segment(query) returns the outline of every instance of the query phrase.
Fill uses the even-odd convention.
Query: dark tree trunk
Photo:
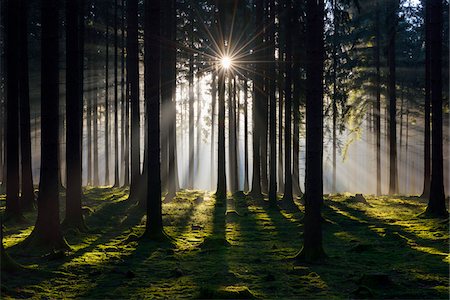
[[[283,26],[283,22],[278,22],[279,25],[277,26],[278,32],[278,48],[279,52],[278,65],[277,81],[278,95],[278,172],[277,176],[278,190],[280,193],[284,192],[284,184],[283,151],[283,127],[282,123],[283,117],[283,101],[284,97],[283,90],[283,79],[284,75],[283,70],[283,58],[285,50],[283,41],[284,39]],[[277,13],[279,21],[281,19],[283,11],[283,5],[279,4]]]
[[[120,187],[119,168],[119,144],[118,137],[119,139],[118,124],[118,79],[118,0],[115,0],[114,5],[114,187]]]
[[[188,189],[194,189],[194,160],[195,156],[194,141],[194,89],[193,85],[194,79],[194,56],[191,51],[189,54],[189,68],[188,72],[189,94],[189,111],[188,115],[189,133],[189,145],[188,149],[189,153],[188,178]],[[195,47],[194,46],[193,39],[193,33],[194,29],[193,20],[191,20],[190,30],[191,48]]]
[[[228,118],[229,124],[228,128],[229,144],[229,183],[230,185],[229,190],[234,194],[237,190],[237,162],[236,139],[236,135],[235,106],[236,97],[235,82],[232,72],[227,73],[228,81],[228,95],[229,99],[228,106]]]
[[[244,85],[243,89],[244,95],[244,192],[248,192],[249,190],[249,166],[248,139],[248,83],[246,78],[244,78]]]
[[[146,229],[144,235],[151,239],[160,239],[164,234],[162,220],[161,187],[160,158],[160,112],[161,62],[160,58],[161,49],[160,0],[145,0],[144,42],[145,89],[146,111],[147,116],[148,156],[147,162],[148,166],[147,187],[148,187],[147,198],[147,216]]]
[[[211,158],[210,157],[211,163],[210,162],[211,167],[211,187],[212,189],[215,181],[214,178],[215,178],[214,171],[215,171],[213,165],[214,167],[215,157],[214,153],[215,139],[215,115],[216,111],[217,93],[217,89],[216,72],[212,72],[211,94],[211,151],[210,149],[211,153],[210,152]]]
[[[127,7],[124,0],[122,0],[121,4],[122,8],[121,29],[122,39],[121,44],[122,48],[121,59],[121,88],[122,96],[121,94],[122,104],[122,121],[121,119],[122,127],[122,151],[123,173],[123,186],[128,187],[130,184],[129,161],[129,123],[128,117],[129,113],[128,94],[128,82],[127,77],[125,73],[126,66],[125,53],[128,49],[126,49],[126,43],[125,38],[126,34],[125,19],[126,11]]]
[[[109,131],[109,17],[109,7],[108,5],[105,14],[106,31],[105,38],[106,42],[105,59],[105,184],[106,186],[110,185],[109,154],[110,145],[109,136],[110,138]],[[130,52],[129,55],[133,55]]]
[[[430,47],[429,48],[430,68],[432,119],[432,163],[431,178],[430,195],[426,213],[435,216],[444,218],[448,218],[448,214],[445,203],[444,181],[443,170],[443,111],[442,107],[443,103],[442,96],[442,29],[443,25],[442,0],[430,0],[426,5],[430,5],[429,20]]]
[[[226,198],[227,191],[226,178],[225,144],[225,72],[225,68],[220,68],[218,72],[218,170],[217,181],[216,198],[221,199]],[[223,34],[220,38],[223,40],[227,39],[227,15],[228,13],[225,1],[216,0],[216,4],[218,7],[218,21],[219,31]],[[225,49],[220,49],[225,53]]]
[[[399,5],[398,0],[388,1],[388,47],[387,51],[388,59],[388,82],[389,104],[389,194],[394,194],[398,193],[398,179],[397,156],[397,137],[396,106],[396,59],[395,55],[396,43],[397,13],[398,5]]]
[[[19,20],[19,2],[15,0],[8,0],[6,4],[6,72],[6,87],[7,91],[6,110],[6,170],[6,175],[7,179],[6,184],[6,214],[11,218],[21,219],[22,215],[19,196],[19,72],[17,65],[19,62],[19,53],[17,50],[19,47],[18,31],[19,27],[18,18]]]
[[[21,169],[22,173],[21,182],[21,197],[20,202],[22,210],[30,210],[34,208],[34,203],[35,199],[32,172],[31,143],[30,114],[29,82],[28,69],[28,14],[28,5],[26,0],[20,0],[19,9],[20,13],[19,22],[19,63],[20,67],[19,74],[19,87],[20,109],[20,137]]]
[[[172,44],[170,48],[170,60],[169,65],[171,77],[170,78],[170,89],[171,93],[170,98],[170,114],[169,135],[169,143],[168,186],[168,192],[167,197],[172,198],[176,195],[176,191],[179,189],[178,172],[177,160],[176,123],[176,92],[177,70],[177,49],[175,45],[177,41],[177,21],[176,2],[175,0],[171,0],[169,19],[170,40]]]
[[[429,1],[425,1],[425,45],[426,49],[425,54],[425,89],[424,118],[424,180],[423,189],[421,197],[424,198],[428,198],[430,194],[431,174],[431,155],[431,141],[430,137],[431,133],[430,125],[430,112],[431,108],[430,103],[431,99],[430,86],[430,22],[430,5]]]
[[[337,28],[338,24],[337,17],[337,0],[333,0],[333,53],[332,52],[333,66],[332,77],[333,83],[332,106],[332,145],[333,149],[332,158],[332,185],[331,192],[336,194],[336,171],[337,149],[337,130],[336,126],[337,120],[337,42]]]
[[[58,166],[59,136],[59,39],[58,30],[59,26],[58,9],[59,0],[42,0],[42,53],[41,60],[42,64],[41,75],[41,131],[42,135],[41,144],[41,178],[39,186],[39,194],[37,203],[38,213],[35,226],[29,237],[25,240],[24,244],[39,246],[50,250],[66,249],[69,247],[65,241],[60,228],[59,213]]]
[[[255,198],[262,198],[261,177],[261,138],[262,134],[261,131],[263,124],[262,120],[263,116],[261,105],[264,101],[263,81],[263,77],[261,74],[263,70],[260,63],[256,63],[254,66],[255,70],[254,75],[254,83],[253,85],[254,99],[252,107],[253,121],[253,171],[251,195]],[[263,1],[256,3],[256,10],[255,27],[259,28],[264,16],[264,10]],[[261,45],[263,42],[263,36],[260,34],[255,40],[256,45]],[[260,61],[264,58],[259,54],[254,54],[255,61]]]
[[[293,65],[293,99],[292,103],[293,107],[293,141],[292,147],[293,167],[292,174],[293,194],[296,196],[302,196],[303,194],[300,185],[300,111],[301,85],[301,66],[300,62],[301,58],[301,41],[303,40],[302,31],[298,20],[299,4],[298,2],[294,2],[294,22],[292,26],[297,33],[294,38]]]
[[[63,224],[64,227],[72,227],[80,230],[85,229],[81,205],[82,193],[82,111],[83,104],[81,99],[80,80],[82,80],[82,71],[80,61],[82,58],[82,54],[79,43],[80,41],[80,34],[79,30],[84,24],[84,18],[83,1],[66,0],[66,102],[66,118],[67,122],[66,131],[66,160],[67,172],[66,214]]]
[[[287,14],[285,17],[285,42],[286,54],[285,71],[286,75],[285,82],[285,118],[284,122],[285,132],[284,138],[285,146],[285,183],[283,201],[289,203],[293,202],[293,194],[291,156],[291,144],[292,102],[292,27],[292,15],[291,0],[286,0],[287,5],[286,6]]]
[[[277,202],[277,153],[276,136],[277,132],[276,123],[276,115],[277,103],[275,95],[275,89],[276,85],[275,81],[276,73],[275,66],[272,62],[269,66],[269,97],[270,101],[269,108],[269,125],[270,123],[269,134],[270,153],[269,160],[270,167],[269,186],[269,202],[274,206]],[[275,9],[275,0],[270,0],[270,12],[268,28],[269,32],[268,35],[268,44],[269,54],[268,61],[274,61],[275,45],[275,32],[274,28],[275,24],[275,17],[274,13]]]
[[[127,5],[127,72],[130,88],[131,116],[131,175],[130,198],[134,199],[137,195],[139,189],[140,175],[140,116],[139,93],[139,67],[138,38],[138,0],[128,0]]]
[[[303,248],[297,256],[297,259],[308,261],[316,261],[320,259],[325,255],[322,244],[321,213],[321,208],[323,193],[323,84],[324,56],[324,41],[323,37],[324,27],[324,0],[307,0],[306,18],[307,38],[307,50],[306,54],[307,68],[307,87],[306,110],[306,175],[305,198],[304,235],[304,243]]]
[[[380,25],[380,10],[379,5],[377,0],[376,6],[375,25],[375,43],[376,41],[375,50],[375,63],[376,67],[375,84],[376,93],[375,114],[376,140],[376,194],[381,196],[381,86],[380,63],[380,50],[381,46]]]

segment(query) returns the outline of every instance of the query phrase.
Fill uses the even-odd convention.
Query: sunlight
[[[229,69],[231,67],[232,63],[232,61],[230,57],[229,56],[226,56],[222,57],[220,62],[222,67],[222,68],[227,69]]]

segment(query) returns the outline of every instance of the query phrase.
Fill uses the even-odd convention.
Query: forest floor
[[[1,298],[84,298],[88,299],[109,298],[129,299],[134,298],[321,298],[436,298],[449,299],[449,220],[423,219],[419,215],[427,207],[424,201],[415,197],[366,197],[368,204],[353,201],[349,194],[325,196],[323,215],[325,219],[323,242],[328,258],[321,263],[296,265],[289,258],[296,254],[302,245],[302,226],[303,206],[298,203],[298,208],[290,211],[270,208],[263,202],[241,196],[219,204],[210,193],[199,191],[181,191],[172,203],[163,204],[163,219],[166,233],[173,238],[173,243],[158,243],[135,239],[143,233],[145,221],[144,213],[139,207],[127,200],[127,189],[94,188],[85,190],[84,205],[92,210],[86,216],[89,233],[66,232],[66,238],[73,250],[64,255],[36,256],[21,248],[20,243],[32,230],[36,211],[25,215],[27,221],[21,224],[5,223],[4,244],[10,256],[27,268],[14,273],[1,275]],[[4,210],[4,196],[0,196],[1,203]]]

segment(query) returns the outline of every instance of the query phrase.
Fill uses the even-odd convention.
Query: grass
[[[167,234],[174,238],[174,244],[155,243],[137,239],[144,231],[145,215],[140,208],[127,200],[127,189],[93,188],[85,190],[86,219],[90,231],[86,233],[68,232],[66,238],[73,250],[63,256],[50,256],[36,257],[20,248],[20,242],[31,232],[36,212],[25,214],[27,222],[22,224],[6,223],[4,231],[4,244],[10,256],[27,269],[11,274],[3,273],[1,279],[1,299],[18,298],[121,298],[293,298],[435,298],[449,299],[449,220],[422,219],[419,214],[425,210],[426,202],[414,197],[366,197],[370,205],[348,201],[348,195],[332,195],[325,198],[323,213],[327,223],[323,225],[324,247],[329,259],[319,264],[294,265],[290,259],[302,246],[302,226],[303,206],[294,211],[275,209],[241,196],[221,202],[215,200],[211,193],[200,191],[181,191],[172,202],[163,204],[163,221]]]

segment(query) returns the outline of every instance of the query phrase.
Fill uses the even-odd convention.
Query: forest
[[[2,299],[156,299],[448,299],[450,295],[449,269],[450,139],[449,42],[449,0],[0,0],[0,283]]]

